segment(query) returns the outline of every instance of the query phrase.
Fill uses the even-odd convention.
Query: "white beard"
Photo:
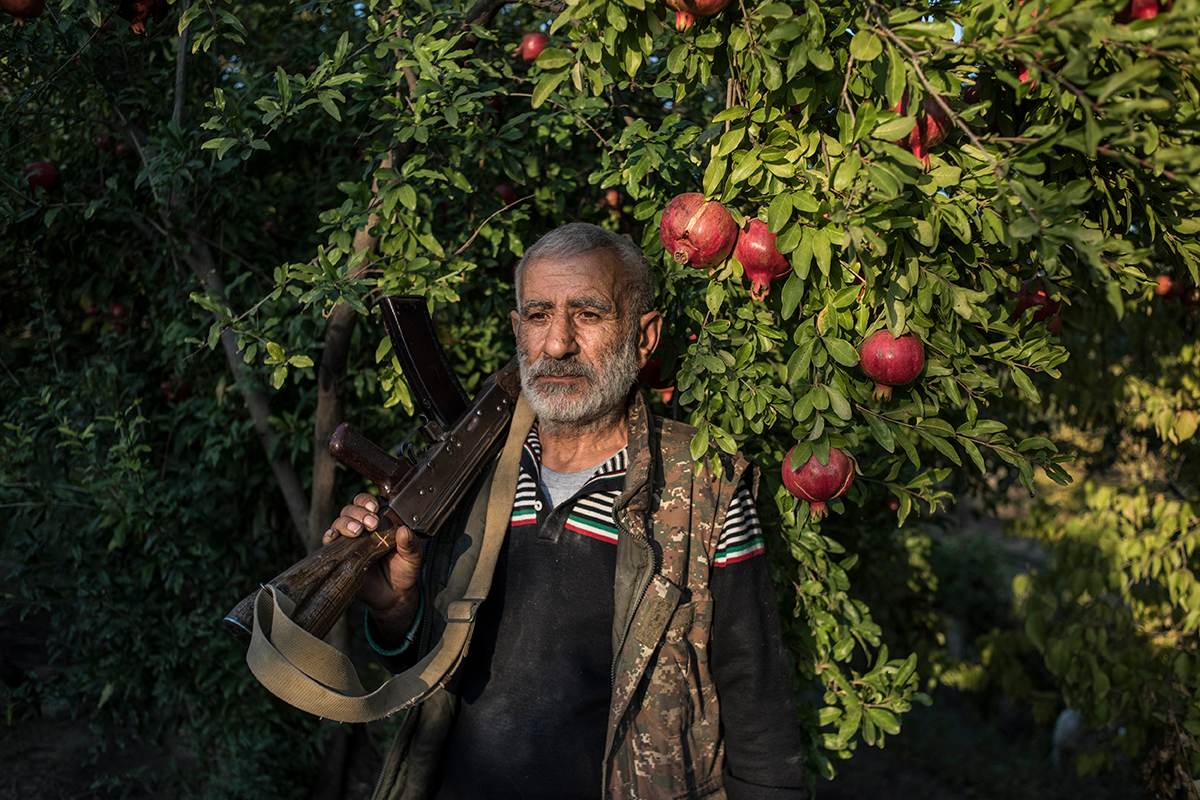
[[[629,391],[636,380],[639,367],[637,344],[641,330],[635,327],[623,341],[611,350],[598,355],[596,365],[575,356],[561,360],[543,356],[533,363],[529,362],[527,353],[518,341],[518,356],[522,389],[540,424],[552,428],[588,429],[623,414]],[[586,383],[583,388],[553,384],[539,386],[535,379],[549,376],[582,377]]]

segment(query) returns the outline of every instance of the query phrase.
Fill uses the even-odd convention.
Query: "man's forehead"
[[[626,268],[615,255],[606,250],[599,249],[568,256],[547,255],[526,263],[522,273],[518,306],[532,302],[569,302],[573,300],[588,298],[592,301],[599,299],[615,300],[622,287],[629,279]]]

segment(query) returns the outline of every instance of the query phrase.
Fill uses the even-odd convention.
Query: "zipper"
[[[610,672],[610,685],[615,687],[617,662],[630,633],[637,608],[641,605],[653,576],[658,573],[661,567],[654,549],[650,545],[650,538],[636,535],[618,519],[614,516],[619,532],[629,537],[650,554],[651,564],[637,594],[637,599],[631,607],[633,613],[629,615],[619,646],[614,654]]]

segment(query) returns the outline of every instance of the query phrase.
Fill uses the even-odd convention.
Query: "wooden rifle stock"
[[[332,455],[376,484],[387,505],[382,511],[388,527],[353,538],[340,537],[293,565],[268,583],[296,603],[292,621],[316,637],[323,638],[352,601],[372,564],[394,548],[396,527],[404,523],[420,536],[433,535],[500,449],[521,388],[516,359],[486,380],[476,397],[447,432],[434,418],[423,428],[429,443],[415,464],[407,458],[394,458],[345,424],[339,426],[329,444]],[[224,618],[227,628],[248,645],[253,632],[253,611],[258,590],[240,601]]]

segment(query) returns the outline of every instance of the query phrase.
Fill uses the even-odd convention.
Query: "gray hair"
[[[642,251],[627,238],[610,230],[588,223],[568,223],[546,234],[527,250],[516,266],[514,278],[518,304],[520,300],[521,280],[524,268],[533,261],[543,258],[566,258],[597,250],[605,250],[612,254],[625,269],[627,274],[626,299],[617,298],[622,308],[630,313],[630,324],[635,326],[643,315],[654,309],[654,288],[652,266]]]

